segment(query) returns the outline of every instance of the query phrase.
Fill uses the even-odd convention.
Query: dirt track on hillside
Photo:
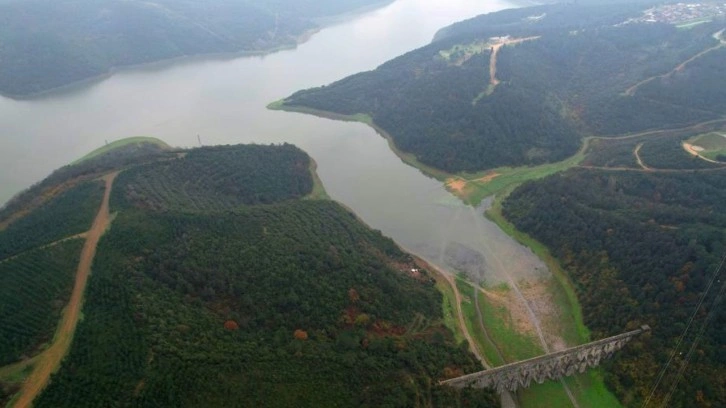
[[[717,45],[706,49],[686,60],[677,66],[672,70],[665,74],[653,76],[637,83],[626,90],[624,94],[627,96],[633,96],[640,87],[648,83],[658,79],[667,78],[675,74],[683,71],[687,65],[706,54],[726,46],[726,41],[722,37],[724,30],[722,30],[712,35],[715,38],[721,42]]]
[[[105,192],[101,206],[91,228],[88,232],[77,270],[75,282],[69,303],[64,311],[52,345],[41,354],[33,368],[33,371],[24,382],[13,407],[22,408],[31,406],[33,401],[47,385],[51,375],[59,366],[70,347],[80,314],[82,306],[84,293],[99,240],[110,224],[109,202],[110,194],[114,180],[119,172],[115,172],[102,177],[106,184]]]
[[[537,39],[541,36],[534,36],[532,37],[520,38],[512,39],[508,39],[496,44],[492,45],[491,49],[492,53],[490,59],[490,84],[493,88],[500,84],[501,81],[496,77],[497,71],[497,58],[499,51],[503,46],[516,44]]]
[[[639,153],[643,145],[643,143],[639,143],[635,148],[633,152],[635,156],[637,162],[641,169],[646,170],[652,170],[651,168],[645,165]]]

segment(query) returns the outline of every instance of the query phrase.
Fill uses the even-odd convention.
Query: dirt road
[[[52,373],[57,369],[70,347],[80,314],[84,293],[99,240],[108,227],[110,222],[109,203],[110,194],[114,180],[119,172],[115,172],[102,177],[106,184],[105,192],[101,206],[90,230],[88,231],[77,270],[75,282],[69,303],[64,311],[52,345],[39,355],[31,373],[25,381],[14,404],[14,408],[23,408],[31,406],[33,401],[46,386]]]
[[[497,71],[497,58],[499,51],[503,46],[508,45],[512,45],[520,43],[527,41],[535,40],[540,38],[540,36],[535,36],[531,37],[511,39],[506,39],[496,44],[492,45],[492,53],[490,59],[490,84],[492,89],[498,85],[501,81],[496,77]]]
[[[692,155],[706,161],[711,163],[723,165],[723,162],[718,161],[710,159],[702,155],[701,152],[694,145],[684,142],[682,145],[685,150]]]
[[[637,161],[638,165],[644,170],[652,170],[652,169],[645,165],[640,156],[640,151],[643,145],[643,143],[639,143],[636,147],[633,152]]]
[[[638,88],[646,84],[655,80],[669,77],[676,73],[681,72],[685,69],[687,65],[706,54],[726,46],[726,40],[722,38],[724,30],[722,30],[712,35],[714,36],[712,37],[721,42],[717,45],[709,48],[702,51],[681,63],[668,73],[651,77],[644,80],[632,86],[625,91],[625,96],[633,96],[636,92]]]

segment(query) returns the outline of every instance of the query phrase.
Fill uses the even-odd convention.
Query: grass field
[[[493,366],[499,366],[511,361],[502,358],[498,349],[498,344],[495,344],[496,340],[490,341],[487,335],[489,332],[493,339],[494,330],[489,330],[489,322],[485,319],[485,327],[487,327],[487,334],[482,330],[474,302],[475,298],[474,286],[457,276],[456,281],[457,287],[462,297],[462,303],[461,305],[468,331],[477,343],[487,361]]]
[[[435,274],[436,284],[437,289],[442,293],[443,297],[442,302],[444,321],[445,326],[451,330],[454,335],[457,344],[459,344],[466,341],[459,325],[457,317],[455,296],[452,289],[448,283],[444,278],[437,274]]]
[[[133,137],[121,139],[108,144],[93,151],[70,164],[73,165],[78,164],[111,151],[115,149],[131,145],[145,143],[154,144],[166,149],[170,149],[170,147],[164,142],[156,138],[150,137],[143,137]]]
[[[509,191],[526,181],[539,179],[565,170],[578,164],[585,158],[582,148],[577,154],[563,161],[535,166],[511,167],[504,167],[473,174],[467,173],[463,173],[456,175],[452,175],[448,178],[463,180],[465,184],[464,188],[459,191],[451,191],[468,204],[477,205],[485,198],[494,195],[499,195],[503,192]]]
[[[726,156],[726,132],[711,132],[709,133],[698,135],[688,141],[693,145],[701,148],[704,150],[699,152],[702,156],[712,160],[717,160],[719,156]]]
[[[313,179],[313,188],[310,194],[309,194],[303,199],[312,200],[329,200],[330,198],[325,189],[324,186],[317,173],[317,163],[310,157],[310,172]]]
[[[459,64],[474,55],[479,54],[491,48],[493,46],[487,41],[478,41],[468,44],[458,44],[447,50],[440,50],[438,55],[447,61],[455,64]]]
[[[495,305],[488,301],[487,297],[480,293],[477,298],[485,326],[492,340],[493,340],[504,359],[503,363],[509,363],[535,357],[545,353],[539,344],[538,340],[533,336],[524,335],[516,330],[510,313],[503,305]],[[480,290],[469,285],[469,292],[473,294],[475,290]],[[472,316],[467,315],[467,318],[477,319],[476,310]],[[511,290],[507,287],[496,290],[504,291]]]
[[[495,344],[489,342],[477,323],[478,318],[473,300],[474,296],[474,285],[458,277],[456,283],[463,298],[462,308],[468,329],[488,360],[495,366],[526,359],[544,354],[536,338],[524,336],[513,328],[511,317],[506,309],[489,303],[485,296],[477,296],[487,332]],[[581,408],[592,408],[621,407],[618,400],[606,389],[600,369],[595,369],[582,374],[566,378],[565,381]],[[548,381],[542,384],[534,384],[529,388],[518,393],[519,404],[524,408],[551,407],[567,407],[572,405],[561,382]],[[508,289],[499,287],[494,289],[499,291]],[[504,360],[498,355],[504,355]]]
[[[498,225],[503,231],[523,245],[531,249],[535,255],[545,263],[557,281],[560,285],[551,285],[551,290],[561,312],[569,311],[570,315],[561,322],[561,335],[570,345],[590,341],[590,332],[584,324],[582,313],[573,284],[567,274],[545,246],[527,234],[518,230],[502,215],[501,208],[503,202],[511,188],[506,194],[501,194],[497,196],[491,208],[487,211],[486,216]]]

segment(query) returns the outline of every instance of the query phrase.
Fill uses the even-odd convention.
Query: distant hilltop
[[[0,94],[16,97],[32,95],[109,73],[115,68],[195,55],[243,52],[263,53],[294,46],[319,27],[317,19],[388,3],[380,0],[260,0],[187,2],[168,0],[149,2],[138,0],[58,0],[54,1],[30,0],[0,0],[0,72]]]

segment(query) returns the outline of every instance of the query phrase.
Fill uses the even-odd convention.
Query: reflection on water
[[[204,144],[265,143],[292,142],[310,153],[318,163],[318,172],[330,195],[350,207],[371,226],[381,230],[405,247],[451,270],[464,272],[474,280],[495,283],[523,277],[547,273],[541,262],[482,216],[483,208],[466,207],[444,189],[442,185],[401,162],[389,149],[386,141],[364,124],[337,122],[299,114],[265,110],[266,104],[301,89],[328,83],[353,73],[374,68],[389,59],[429,42],[437,29],[456,21],[507,7],[507,3],[497,0],[400,0],[382,8],[324,29],[298,48],[260,57],[199,58],[126,70],[107,78],[29,100],[16,101],[0,97],[0,133],[3,139],[0,154],[0,202],[59,167],[112,140],[135,135],[153,135],[177,146],[196,146],[198,134]]]

